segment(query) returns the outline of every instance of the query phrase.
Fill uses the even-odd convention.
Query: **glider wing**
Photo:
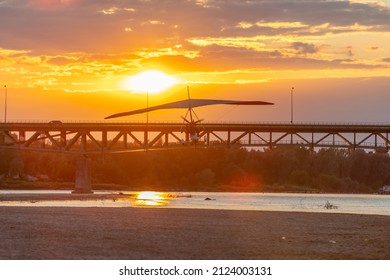
[[[224,100],[200,99],[188,99],[150,107],[131,111],[114,114],[107,117],[104,119],[108,119],[121,117],[150,112],[156,110],[167,109],[182,108],[191,109],[197,107],[212,105],[224,104],[231,105],[273,105],[273,103],[266,102],[262,101],[246,101]]]

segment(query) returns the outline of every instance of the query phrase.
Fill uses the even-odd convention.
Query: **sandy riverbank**
[[[240,211],[134,208],[84,208],[62,207],[0,207],[0,259],[390,259],[390,244],[387,239],[390,228],[390,216],[381,216],[336,214]]]

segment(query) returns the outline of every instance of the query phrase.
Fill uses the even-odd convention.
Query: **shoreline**
[[[110,200],[127,199],[134,198],[134,194],[124,194],[120,192],[115,193],[99,194],[90,194],[68,193],[70,194],[64,193],[54,194],[48,193],[10,193],[0,194],[0,202],[23,201],[87,201],[91,200],[95,201],[106,200]]]
[[[126,185],[105,183],[96,183],[92,185],[92,191],[121,191],[125,192],[140,191],[178,192],[247,192],[260,193],[264,192],[269,193],[290,193],[335,194],[381,194],[378,192],[327,192],[317,189],[311,187],[295,185],[265,185],[254,187],[240,187],[233,185],[214,185],[182,186],[171,185],[167,186],[143,185],[130,186]],[[60,182],[40,181],[36,182],[32,181],[15,181],[11,180],[5,181],[0,180],[0,190],[15,190],[48,191],[53,190],[64,191],[68,190],[70,191],[74,190],[74,182]]]
[[[390,244],[387,237],[390,229],[390,216],[322,213],[280,212],[160,208],[115,208],[39,207],[0,207],[0,259],[131,259],[135,260],[172,259],[194,260],[227,259],[264,259],[287,260],[291,259],[302,260],[362,259],[379,260],[390,259]]]
[[[317,191],[301,190],[297,191],[277,190],[273,189],[255,190],[242,189],[238,190],[237,189],[203,188],[192,189],[180,188],[161,188],[163,187],[156,188],[152,186],[143,187],[135,188],[126,188],[119,186],[117,188],[113,187],[108,189],[106,185],[101,187],[96,188],[92,187],[92,194],[96,195],[96,192],[112,192],[116,193],[129,192],[141,192],[148,191],[168,193],[172,192],[176,193],[185,192],[187,193],[192,192],[197,193],[201,192],[222,193],[258,193],[281,194],[309,194],[340,195],[375,195],[386,196],[390,194],[375,192],[325,192]],[[12,187],[0,185],[0,192],[11,191],[21,191],[26,192],[30,191],[34,192],[43,191],[41,192],[56,191],[67,191],[71,192],[74,191],[74,187],[50,187],[46,188],[30,187]]]

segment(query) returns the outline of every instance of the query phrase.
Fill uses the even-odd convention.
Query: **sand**
[[[151,208],[86,208],[64,207],[11,207],[0,207],[0,259],[91,259],[135,259],[140,260],[169,259],[196,260],[225,259],[273,259],[277,260],[290,259],[306,260],[317,259],[390,259],[390,216],[335,214],[215,210]]]

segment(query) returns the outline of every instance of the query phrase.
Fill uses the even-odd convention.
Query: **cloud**
[[[6,49],[0,48],[0,55],[5,56],[15,56],[24,55],[30,53],[30,51],[24,50],[18,50]]]
[[[298,56],[292,55],[288,52],[284,53],[278,50],[266,51],[258,51],[250,49],[212,45],[202,48],[197,56],[192,58],[179,55],[165,55],[142,59],[138,62],[143,65],[153,66],[162,65],[168,65],[174,70],[183,72],[200,71],[220,72],[227,71],[242,71],[250,69],[266,70],[270,71],[291,70],[297,71],[307,69],[364,69],[383,68],[382,64],[370,64],[361,62],[350,58],[345,58],[346,53],[344,51],[342,59],[321,59],[309,56],[304,53],[311,54],[316,48],[307,44],[299,44],[302,54]],[[294,49],[294,52],[298,51]]]
[[[112,15],[116,13],[119,9],[118,7],[110,7],[112,8],[104,9],[100,10],[99,13],[101,13],[105,15]]]
[[[370,31],[390,31],[390,11],[388,7],[364,3],[354,3],[346,1],[280,1],[237,1],[206,0],[178,1],[171,0],[163,1],[152,0],[148,1],[137,0],[129,2],[124,0],[97,1],[73,0],[16,0],[4,2],[0,11],[2,42],[0,47],[6,47],[16,49],[23,43],[26,48],[35,51],[109,51],[141,48],[143,40],[150,41],[152,37],[162,45],[164,41],[170,43],[172,38],[178,43],[184,43],[188,38],[203,37],[233,37],[291,35],[300,36],[305,35]],[[56,7],[56,9],[37,9],[33,7]]]
[[[29,0],[27,1],[31,6],[46,10],[48,9],[52,9],[64,7],[72,4],[76,2],[78,0]]]
[[[306,43],[300,42],[295,42],[291,44],[291,47],[296,50],[298,54],[310,54],[317,53],[319,50],[319,48],[313,44]]]
[[[390,10],[388,6],[362,2],[318,0],[314,1],[294,0],[254,0],[250,1],[234,0],[189,0],[185,1],[167,0],[93,0],[18,0],[0,1],[0,55],[2,63],[14,71],[19,67],[18,73],[27,72],[25,77],[38,78],[46,71],[46,80],[51,86],[55,84],[70,83],[69,77],[84,76],[81,81],[73,81],[81,85],[93,83],[94,78],[119,76],[140,69],[155,67],[162,67],[185,73],[193,71],[216,72],[246,71],[252,69],[263,71],[290,71],[312,69],[362,69],[381,69],[389,62],[385,53],[389,52]],[[258,77],[249,77],[254,82]],[[372,40],[365,41],[368,35]],[[240,76],[239,81],[246,80]],[[366,42],[364,47],[361,42]]]

